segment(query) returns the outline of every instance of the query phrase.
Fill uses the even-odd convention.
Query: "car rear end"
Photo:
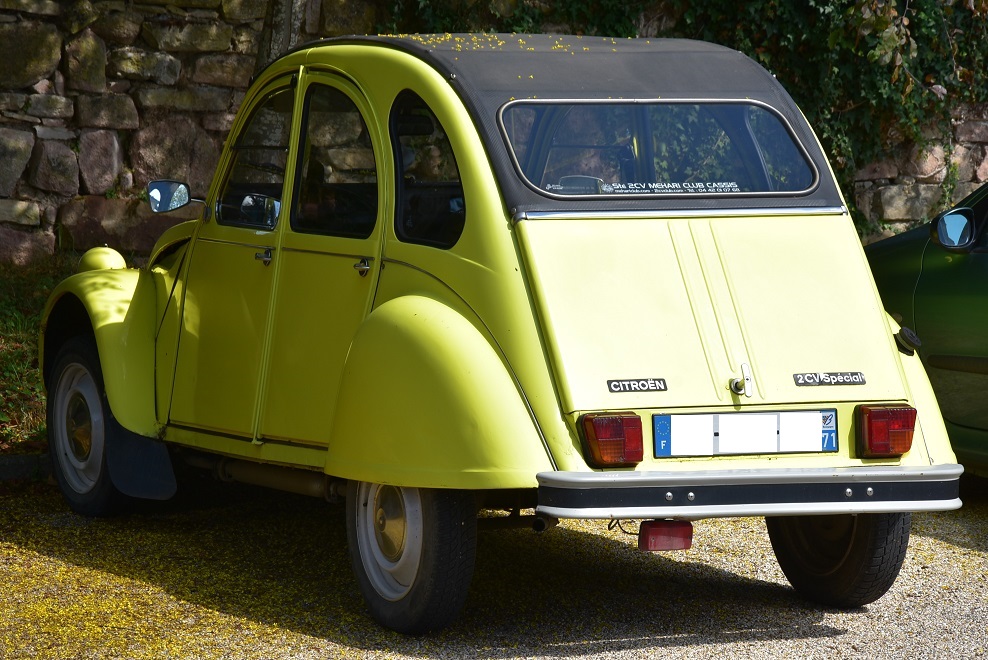
[[[777,559],[794,588],[813,601],[853,608],[878,599],[893,583],[905,556],[912,512],[957,509],[960,472],[922,365],[898,327],[884,312],[854,227],[823,150],[801,112],[773,76],[739,52],[694,41],[503,35],[426,39],[421,55],[442,70],[473,116],[502,193],[558,406],[547,410],[541,397],[531,404],[555,469],[538,473],[537,514],[547,518],[640,519],[639,545],[646,550],[686,549],[692,541],[690,521],[708,517],[765,516]]]
[[[917,359],[901,352],[871,283],[847,214],[837,213],[705,217],[563,218],[526,217],[517,227],[563,409],[579,439],[588,468],[540,474],[540,511],[548,516],[590,518],[701,517],[936,510],[957,507],[957,467],[944,440],[943,424],[920,370],[911,369],[917,382],[910,382],[906,366]]]
[[[518,246],[562,414],[582,461],[563,442],[553,449],[557,469],[538,474],[538,515],[562,518],[640,519],[639,545],[646,550],[687,549],[692,542],[690,521],[706,517],[763,516],[782,569],[801,595],[833,606],[856,607],[877,599],[893,584],[906,552],[911,512],[959,508],[957,465],[925,373],[907,339],[884,312],[850,216],[813,132],[775,79],[742,55],[705,44],[678,42],[662,45],[652,55],[654,75],[644,67],[624,67],[608,80],[627,85],[606,95],[575,89],[510,100],[498,107],[498,127],[509,151],[511,178],[501,163]],[[608,60],[586,61],[586,78]],[[653,94],[636,88],[649,75]]]

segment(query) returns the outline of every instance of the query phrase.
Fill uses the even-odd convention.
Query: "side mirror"
[[[153,213],[162,213],[172,211],[183,207],[191,201],[188,184],[180,182],[165,180],[157,180],[148,183],[147,190],[149,205]]]
[[[965,207],[948,210],[937,216],[931,224],[931,237],[933,242],[950,251],[965,251],[973,245],[975,238],[975,226],[973,210]]]

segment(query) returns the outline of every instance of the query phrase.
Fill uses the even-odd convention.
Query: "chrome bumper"
[[[960,508],[959,480],[964,468],[956,463],[921,468],[889,466],[812,469],[727,470],[683,472],[544,472],[538,474],[538,514],[560,518],[600,519],[629,518],[665,518],[696,519],[722,517],[940,511]]]

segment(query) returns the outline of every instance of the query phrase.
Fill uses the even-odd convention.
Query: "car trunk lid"
[[[906,397],[887,324],[856,235],[846,214],[699,218],[529,218],[517,222],[518,237],[564,412],[642,408],[808,404],[837,402],[902,400]],[[748,376],[746,394],[731,393],[731,381],[739,379],[736,389],[743,390]]]

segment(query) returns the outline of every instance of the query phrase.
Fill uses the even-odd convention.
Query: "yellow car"
[[[172,464],[181,461],[213,471],[218,477],[344,501],[352,566],[373,618],[398,632],[421,633],[449,625],[467,599],[479,525],[549,527],[564,518],[638,520],[639,546],[646,550],[687,549],[694,519],[764,515],[779,564],[798,593],[813,601],[851,609],[878,599],[895,581],[907,547],[911,512],[959,508],[957,465],[925,373],[906,332],[885,314],[843,199],[813,131],[775,78],[737,51],[694,41],[469,34],[332,39],[304,45],[262,70],[245,97],[209,191],[195,191],[175,180],[149,183],[148,201],[158,213],[197,203],[202,215],[163,234],[144,268],[132,269],[110,248],[91,250],[48,300],[41,341],[53,472],[71,508],[86,515],[107,515],[129,498],[168,498],[176,488]]]

